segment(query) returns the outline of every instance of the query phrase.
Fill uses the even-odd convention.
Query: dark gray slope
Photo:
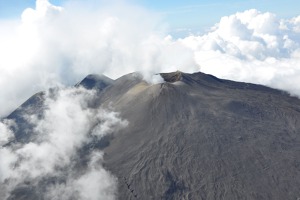
[[[18,108],[9,115],[8,114],[7,119],[12,119],[16,122],[17,126],[15,126],[11,127],[11,128],[15,134],[15,137],[18,142],[26,143],[30,141],[31,141],[32,137],[34,137],[32,134],[33,125],[27,120],[27,115],[37,114],[39,118],[40,117],[42,116],[44,108],[45,93],[44,92],[40,92],[38,93],[37,93],[31,97],[26,101]]]
[[[112,106],[121,113],[121,117],[127,119],[129,123],[128,127],[119,131],[102,146],[105,152],[105,167],[113,173],[119,179],[118,192],[119,199],[242,199],[297,199],[300,195],[300,100],[290,96],[281,91],[258,85],[223,80],[202,73],[188,74],[176,72],[161,74],[167,82],[160,84],[150,85],[143,81],[140,75],[133,73],[122,77],[116,80],[98,95],[98,106]],[[99,85],[96,80],[92,85]]]
[[[113,80],[108,77],[104,75],[92,74],[90,74],[80,82],[77,85],[76,83],[76,87],[81,86],[82,86],[87,89],[95,89],[99,91],[101,91],[108,86],[112,85],[113,84]]]
[[[23,143],[31,141],[33,138],[32,131],[33,127],[31,123],[25,118],[28,116],[34,114],[38,114],[38,117],[42,117],[44,108],[45,92],[39,92],[31,97],[26,101],[18,108],[5,118],[9,119],[13,119],[17,122],[17,127],[11,127],[15,133],[15,137],[18,142],[23,142]],[[95,89],[98,95],[107,87],[113,84],[114,81],[104,75],[91,74],[87,76],[82,80],[74,86],[77,87],[81,86],[87,89]],[[49,93],[55,93],[56,88],[49,89]]]
[[[243,83],[237,83],[219,79],[202,73],[190,74],[176,73],[162,75],[168,82],[151,86],[131,74],[116,81],[114,86],[107,89],[103,95],[106,103],[113,102],[114,107],[129,121],[129,126],[120,133],[105,150],[106,167],[119,178],[119,199],[295,199],[300,196],[300,101],[280,91],[261,86]]]

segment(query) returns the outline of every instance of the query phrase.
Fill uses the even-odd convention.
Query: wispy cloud
[[[41,118],[40,113],[24,116],[32,125],[33,123],[34,129],[28,134],[36,136],[28,143],[23,144],[15,141],[7,146],[7,143],[14,140],[13,133],[10,128],[13,122],[6,121],[0,124],[1,137],[0,156],[0,194],[2,199],[6,199],[13,196],[19,188],[23,188],[24,195],[32,195],[40,199],[72,199],[85,200],[114,199],[116,192],[116,178],[102,167],[103,154],[100,149],[95,148],[90,144],[98,142],[106,135],[113,133],[126,126],[128,122],[119,118],[118,113],[98,108],[91,108],[88,104],[95,99],[95,92],[86,90],[82,88],[66,88],[51,92],[46,94],[44,103],[45,111]]]

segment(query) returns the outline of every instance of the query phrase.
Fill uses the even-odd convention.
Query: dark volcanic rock
[[[44,108],[43,103],[45,99],[45,93],[43,92],[39,92],[30,98],[8,116],[7,119],[12,119],[16,122],[17,126],[15,126],[11,127],[11,128],[15,134],[15,137],[18,142],[26,143],[30,141],[31,141],[32,137],[35,137],[30,133],[32,133],[33,125],[28,121],[27,116],[33,114],[37,114],[38,117],[41,117],[43,113]]]
[[[124,76],[115,81],[99,93],[98,104],[104,107],[112,106],[129,122],[128,126],[117,133],[108,142],[101,146],[105,153],[105,167],[113,173],[119,179],[118,192],[119,199],[247,199],[296,199],[300,197],[300,100],[281,91],[258,85],[223,80],[203,73],[188,74],[180,72],[160,74],[166,82],[161,84],[149,85],[135,73]],[[98,87],[97,78],[88,78],[80,84],[88,88]],[[18,115],[12,114],[10,118]]]
[[[114,86],[107,89],[103,95],[107,97],[104,104],[113,102],[113,106],[129,121],[129,126],[118,135],[105,150],[106,154],[105,159],[107,168],[119,178],[119,199],[245,199],[295,199],[300,196],[299,186],[300,182],[300,103],[299,99],[292,97],[281,91],[253,84],[232,82],[201,73],[189,74],[176,72],[162,75],[166,83],[155,85],[149,85],[143,81],[133,81],[131,75],[123,77]],[[130,188],[122,181],[125,176]],[[128,80],[132,80],[135,85],[127,84]],[[118,87],[122,87],[121,95]]]
[[[167,82],[173,83],[177,81],[180,81],[182,78],[182,72],[178,71],[170,73],[160,73],[161,77]]]
[[[111,86],[109,85],[113,84],[113,80],[103,75],[91,74],[89,75],[79,83],[75,85],[78,87],[78,86],[82,86],[87,89],[95,89],[99,91],[101,91],[108,86]]]

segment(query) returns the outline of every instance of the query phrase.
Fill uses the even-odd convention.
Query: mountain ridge
[[[104,152],[104,167],[110,171],[118,178],[118,199],[297,199],[300,195],[298,188],[300,181],[300,122],[300,100],[282,91],[255,84],[243,83],[220,79],[213,76],[200,73],[189,74],[177,71],[172,73],[162,73],[165,82],[157,84],[148,84],[138,72],[125,75],[113,81],[108,81],[106,85],[97,84],[97,80],[102,81],[94,76],[88,76],[80,83],[89,83],[87,89],[97,88],[95,108],[111,108],[120,113],[120,117],[129,121],[127,127],[117,131],[110,137],[106,137],[99,145]],[[32,101],[28,101],[23,108],[26,112],[26,106],[37,106],[36,112],[40,112],[42,107]],[[28,134],[22,134],[15,138],[28,143]],[[10,115],[9,119],[14,119],[14,115]]]

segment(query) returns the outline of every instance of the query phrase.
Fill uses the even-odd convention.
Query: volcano
[[[102,75],[89,75],[74,87],[84,87],[89,90],[95,90],[96,97],[91,106],[96,107],[111,108],[120,113],[120,118],[128,120],[128,125],[109,136],[103,138],[95,145],[104,152],[104,161],[103,166],[108,170],[118,179],[117,194],[117,199],[237,199],[296,199],[300,197],[300,100],[282,91],[259,85],[224,80],[201,72],[192,74],[177,71],[170,73],[160,73],[165,82],[156,84],[148,84],[139,73],[131,73],[114,80]],[[14,120],[20,128],[13,130],[15,134],[15,142],[24,143],[30,142],[32,137],[31,133],[33,128],[22,116],[26,112],[40,113],[38,117],[43,118],[43,103],[45,99],[43,91],[32,97],[6,118]],[[31,188],[25,190],[15,190],[9,199],[41,198],[38,193]],[[86,147],[90,152],[94,147]]]

